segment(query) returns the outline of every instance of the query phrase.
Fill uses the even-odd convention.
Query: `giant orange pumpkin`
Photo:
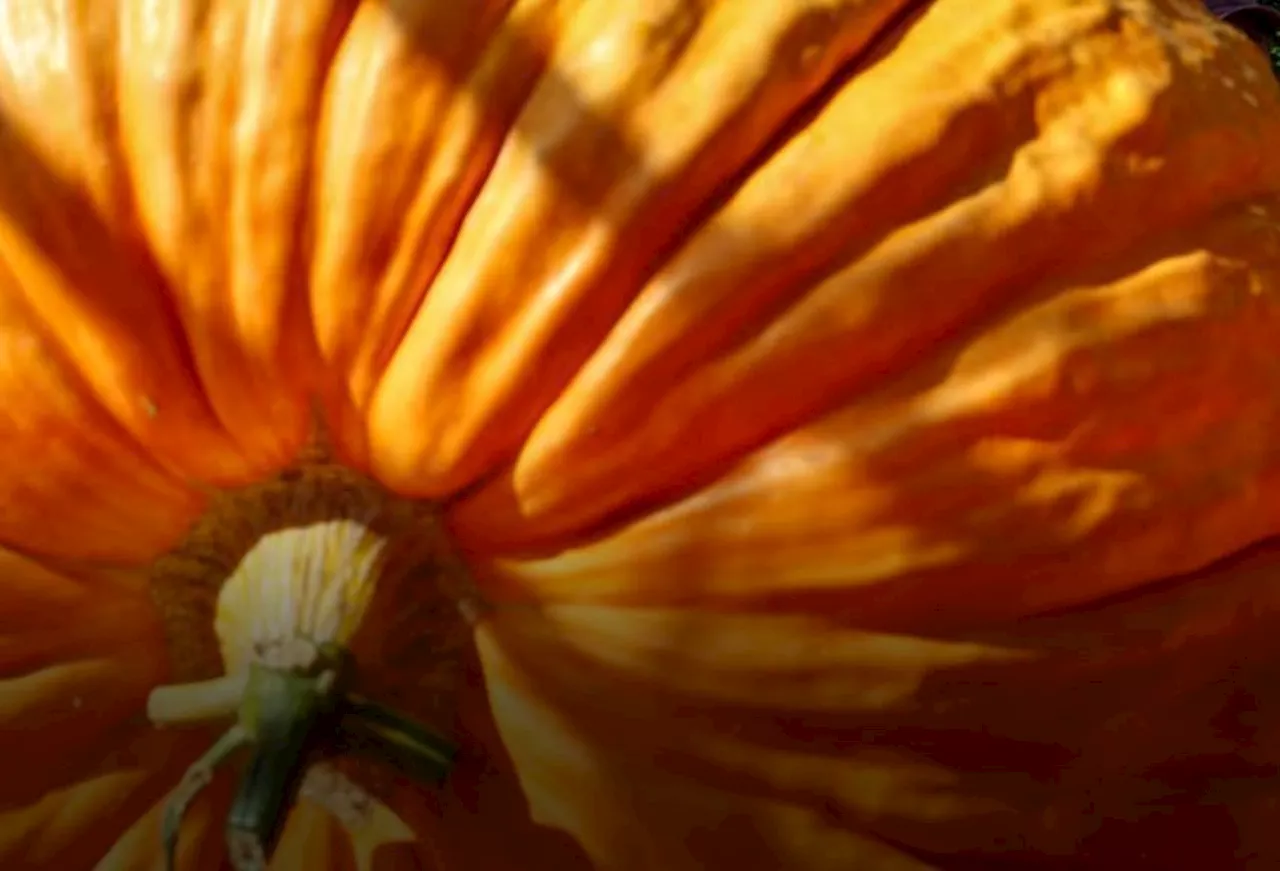
[[[415,781],[380,757],[333,756],[332,719],[316,719],[276,808],[288,813],[272,868],[613,871],[1269,867],[1280,861],[1280,549],[1265,543],[1280,527],[1280,94],[1260,50],[1188,0],[3,0],[0,25],[0,869],[158,869],[167,795],[232,720],[252,674],[300,680],[323,641],[352,655],[354,689],[459,745],[443,785]],[[176,843],[179,870],[225,867],[224,826],[248,769],[236,755],[193,800]]]

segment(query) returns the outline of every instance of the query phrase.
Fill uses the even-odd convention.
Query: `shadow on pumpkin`
[[[10,183],[0,187],[0,211],[16,218],[15,224],[32,232],[27,240],[64,286],[75,290],[75,304],[108,332],[123,335],[137,334],[139,322],[150,326],[144,337],[178,349],[179,368],[194,385],[199,383],[188,343],[158,266],[148,254],[142,240],[113,228],[71,179],[60,176],[18,129],[0,113],[0,156]],[[502,867],[517,842],[526,859],[559,869],[586,868],[581,852],[566,836],[532,825],[504,747],[495,735],[482,679],[472,661],[469,665],[458,729],[462,740],[457,769],[446,793],[427,792],[407,781],[396,785],[421,803],[395,808],[436,848],[409,856],[389,850],[385,859],[396,867],[436,868],[432,855],[447,860],[450,868],[467,868],[474,857],[489,858],[488,867]],[[99,828],[78,842],[73,855],[92,865],[137,820],[145,820],[186,768],[217,736],[197,729],[123,746],[99,760],[87,760],[71,747],[60,761],[43,755],[29,760],[41,770],[41,782],[60,779],[56,787],[78,786],[113,772],[163,771],[167,779],[148,780],[119,799],[119,830]],[[202,820],[225,813],[229,801],[225,771],[218,777],[218,798],[196,805]],[[145,716],[140,704],[136,718],[97,738],[92,747],[108,746],[117,734],[133,742]],[[201,829],[198,847],[208,862],[210,848],[219,850],[221,820]],[[45,544],[8,539],[2,545],[15,553],[35,552],[37,561]],[[92,560],[46,559],[47,563],[73,576],[82,565],[98,565]],[[18,766],[7,775],[18,802],[0,807],[6,813],[27,800],[18,785],[23,770]],[[71,533],[54,518],[48,518],[54,549]],[[111,433],[132,449],[141,451],[125,433]],[[0,830],[0,839],[8,850],[13,832]],[[67,705],[67,716],[90,716]],[[230,347],[235,339],[226,334],[216,339]],[[20,836],[38,839],[42,833],[23,830]],[[142,833],[159,848],[158,833]],[[0,679],[21,678],[25,673],[5,673]],[[72,800],[49,793],[49,802]],[[116,292],[123,282],[131,292]],[[51,773],[61,762],[67,770]]]
[[[1023,614],[1104,596],[1134,579],[1097,578],[1098,550],[1077,552],[1041,532],[1103,492],[1083,493],[1043,513],[1026,504],[1023,517],[985,531],[993,560],[964,571],[923,572],[883,588],[756,598],[743,610],[824,616],[818,622],[912,644],[974,644],[997,660],[927,669],[917,688],[892,706],[848,712],[708,704],[657,685],[653,676],[693,671],[688,654],[705,639],[699,619],[647,653],[650,684],[571,650],[542,676],[541,694],[584,723],[618,763],[603,777],[630,784],[645,770],[685,774],[687,783],[782,797],[807,805],[833,826],[875,833],[886,842],[921,846],[940,867],[962,867],[947,854],[982,853],[972,867],[1019,867],[1077,867],[1083,857],[1112,866],[1161,868],[1194,860],[1213,868],[1277,849],[1263,819],[1278,760],[1266,741],[1276,621],[1263,603],[1274,547],[1203,570],[1184,582],[1139,592],[1134,599],[1027,619]],[[930,784],[919,793],[952,794],[961,806],[950,819],[914,819],[910,804],[873,811],[859,795],[830,796],[815,788],[780,789],[717,758],[721,742],[800,754],[830,768],[850,765],[850,784],[866,783],[870,772],[893,771]],[[944,520],[980,492],[1008,498],[1011,482],[960,462],[946,475],[915,480],[883,522],[921,522],[921,499]],[[699,554],[700,530],[690,527],[677,564],[649,566],[690,581],[682,597],[674,593],[665,605],[717,609],[697,588],[699,575],[713,573],[717,556]],[[908,453],[870,459],[858,482],[899,482],[910,476]],[[1059,402],[1040,423],[1068,432],[1079,409]],[[703,480],[680,482],[683,494],[712,486],[742,457],[739,452]],[[626,688],[629,710],[646,712],[643,729],[625,724],[613,701]],[[1108,534],[1120,544],[1160,518],[1156,511]],[[652,506],[645,504],[601,524],[591,536],[613,532]],[[1054,591],[1027,598],[1038,568],[1053,574]],[[1086,254],[1074,250],[1040,266],[1046,273]],[[775,848],[747,837],[748,851],[767,858]],[[600,136],[615,150],[627,146],[606,130]],[[660,809],[635,810],[661,826]],[[948,360],[923,377],[946,378]],[[990,430],[990,420],[970,423],[974,435]],[[950,432],[945,437],[960,445],[966,433]],[[1016,275],[1009,289],[1036,276]],[[1239,545],[1258,537],[1242,529]],[[1094,223],[1104,216],[1093,213],[1077,217]],[[603,324],[626,306],[622,298]],[[1040,288],[1046,298],[1063,288]]]
[[[645,766],[723,788],[727,808],[743,794],[790,799],[836,828],[872,833],[887,844],[909,845],[940,868],[1127,867],[1161,869],[1188,862],[1212,868],[1271,861],[1280,845],[1267,821],[1277,780],[1275,638],[1280,618],[1269,591],[1278,562],[1273,540],[1202,569],[1203,562],[1272,535],[1271,512],[1225,481],[1205,456],[1241,463],[1264,493],[1274,482],[1269,350],[1277,313],[1265,297],[1249,302],[1248,272],[1268,289],[1279,286],[1275,264],[1252,257],[1230,219],[1226,237],[1176,228],[1097,270],[1088,266],[992,317],[992,324],[1078,285],[1106,284],[1143,265],[1190,251],[1212,252],[1217,261],[1203,274],[1220,290],[1180,328],[1166,325],[1126,338],[1125,354],[1159,360],[1141,394],[1054,395],[1000,414],[945,420],[882,451],[863,451],[837,427],[811,429],[787,440],[792,451],[822,453],[824,434],[848,462],[824,466],[830,479],[811,493],[804,528],[840,535],[823,502],[839,491],[887,490],[893,497],[855,519],[865,527],[916,529],[913,549],[962,542],[974,550],[960,565],[905,573],[876,584],[732,597],[710,583],[731,549],[769,548],[768,514],[748,533],[734,532],[754,516],[724,507],[762,484],[751,479],[752,458],[693,498],[705,502],[641,530],[613,529],[612,558],[639,560],[631,579],[658,590],[659,607],[685,609],[661,641],[613,655],[584,635],[590,626],[623,648],[634,639],[607,626],[651,619],[646,609],[593,594],[588,571],[571,599],[588,611],[569,621],[574,604],[553,615],[568,651],[541,676],[555,697],[620,757],[617,779]],[[706,661],[717,624],[737,624],[746,645],[748,621],[803,617],[816,636],[866,646],[842,665],[849,689],[838,705],[823,707],[732,693],[728,660]],[[1086,486],[1048,501],[1022,500],[1041,467],[999,474],[967,449],[992,433],[1061,445],[1074,468],[1134,471],[1155,489],[1140,499]],[[963,343],[892,383],[886,393],[918,396],[951,375],[966,347]],[[1062,384],[1097,361],[1084,353],[1062,362]],[[628,724],[609,702],[626,692],[629,711],[644,712],[643,728]],[[815,672],[777,659],[776,667],[798,685],[815,680]],[[785,778],[759,760],[784,754],[791,757]],[[719,699],[696,675],[720,678]],[[768,855],[769,844],[752,841],[752,853]],[[1218,348],[1211,359],[1186,349]],[[983,506],[1007,509],[981,520]]]
[[[109,331],[125,334],[136,332],[138,323],[148,323],[155,333],[175,340],[175,368],[196,385],[200,382],[173,303],[166,292],[160,268],[148,254],[142,240],[118,231],[104,219],[70,179],[60,177],[14,127],[0,119],[0,148],[11,172],[21,183],[0,188],[0,207],[26,228],[36,228],[30,241],[49,264],[57,264],[65,287],[76,289],[75,302],[93,322]],[[465,833],[462,839],[474,850],[492,835],[466,818],[471,814],[501,828],[505,839],[529,836],[528,847],[548,834],[526,831],[519,795],[505,765],[494,763],[504,757],[501,746],[487,739],[489,712],[468,709],[471,719],[462,724],[463,734],[471,737],[471,746],[465,747],[455,788],[471,794],[462,796],[456,809],[440,811]],[[595,124],[600,160],[615,166],[619,175],[635,171],[639,160],[623,138],[604,121]],[[554,100],[564,105],[574,102],[574,93],[550,71],[544,73],[540,86],[554,93]],[[102,281],[104,264],[111,264],[127,277],[132,294],[110,292],[121,283]],[[569,867],[576,860],[559,835],[552,835],[561,848],[547,850],[547,856],[559,856],[557,867]],[[592,312],[591,317],[606,325],[626,303],[616,298],[609,312]],[[573,190],[573,173],[583,171],[583,165],[559,167],[569,188]],[[233,336],[215,337],[215,343],[234,344]],[[191,757],[185,754],[181,760],[168,760],[182,767]],[[472,687],[473,695],[485,691],[483,685]]]
[[[1103,862],[1127,861],[1127,867],[1167,868],[1171,857],[1221,868],[1243,848],[1271,849],[1267,791],[1274,783],[1277,749],[1269,747],[1273,644],[1280,609],[1270,609],[1266,593],[1276,550],[1271,545],[1184,581],[1118,601],[1056,615],[1012,619],[1024,601],[1000,601],[1011,612],[992,629],[974,629],[974,593],[963,576],[921,576],[886,593],[898,603],[877,602],[876,592],[753,603],[753,609],[821,616],[814,621],[892,641],[973,645],[973,661],[925,667],[913,692],[855,710],[715,703],[680,693],[673,675],[697,670],[685,659],[703,640],[698,614],[684,632],[671,631],[646,666],[672,677],[673,686],[643,682],[565,646],[560,660],[542,666],[543,694],[592,727],[594,740],[625,761],[600,773],[618,789],[659,771],[666,796],[679,804],[681,789],[697,790],[684,806],[711,820],[719,791],[775,798],[807,806],[833,827],[872,832],[887,842],[932,847],[941,868],[956,862],[940,854],[978,850],[1014,855],[1015,867],[1071,867],[1094,850]],[[797,754],[828,770],[851,771],[846,792],[832,796],[800,777],[786,788],[734,764],[733,753],[781,751]],[[877,809],[867,796],[883,771],[901,775],[914,789],[908,800],[954,793],[971,808],[943,809],[938,817],[913,821],[910,803]],[[52,196],[59,209],[70,209],[82,248],[104,251],[121,244],[72,196]],[[0,130],[7,156],[28,166],[33,189],[58,190],[61,184]],[[761,863],[783,849],[749,824],[736,832]],[[621,168],[633,159],[625,140],[600,122],[600,148]],[[642,725],[608,730],[622,714],[615,701],[625,689],[628,710],[647,712]],[[873,466],[867,477],[901,481],[900,456]],[[679,573],[696,579],[700,570],[696,547],[683,552]],[[650,798],[635,813],[661,820],[667,813]],[[872,672],[886,667],[871,643],[864,666]],[[545,80],[563,101],[574,97],[551,73]],[[519,799],[510,791],[502,815],[520,816]],[[1029,515],[1019,533],[1031,537],[1044,518]],[[608,324],[627,303],[619,296],[599,322]],[[925,482],[940,500],[952,499],[943,482]],[[128,320],[107,307],[127,302],[106,300],[102,318]],[[0,191],[0,208],[26,208],[20,203]],[[1235,814],[1230,827],[1219,809],[1230,801]],[[1150,810],[1143,820],[1125,820],[1135,808]],[[61,253],[68,240],[49,241],[51,254]],[[930,612],[917,620],[923,592]],[[1083,577],[1091,563],[1083,557],[1076,567]],[[1000,867],[988,854],[977,867]],[[1155,845],[1171,853],[1140,856]],[[1007,489],[1007,481],[992,480],[993,490]],[[531,743],[514,751],[537,754]]]
[[[1260,488],[1274,480],[1274,458],[1251,421],[1223,414],[1237,408],[1259,415],[1241,396],[1267,395],[1268,366],[1249,371],[1276,317],[1264,307],[1246,307],[1215,327],[1197,322],[1201,346],[1222,348],[1225,372],[1192,354],[1176,359],[1190,337],[1155,330],[1151,358],[1170,360],[1171,391],[1154,385],[1148,397],[1110,397],[1092,414],[1055,395],[1048,409],[931,428],[880,453],[846,449],[847,466],[824,467],[833,480],[809,497],[818,516],[833,493],[888,486],[894,498],[857,521],[869,528],[910,528],[920,533],[911,548],[964,543],[975,551],[961,566],[905,573],[861,586],[719,600],[724,590],[701,586],[720,569],[731,523],[745,516],[716,505],[669,522],[668,535],[688,539],[645,568],[665,589],[680,590],[665,605],[707,611],[654,650],[647,675],[654,681],[709,668],[694,654],[716,622],[761,615],[809,617],[819,638],[864,640],[868,647],[846,665],[849,709],[709,704],[693,695],[672,698],[655,685],[637,708],[667,712],[653,720],[680,724],[663,745],[691,767],[712,768],[705,746],[732,739],[757,748],[813,757],[846,769],[849,783],[867,782],[859,763],[901,782],[907,795],[895,803],[838,791],[814,774],[810,792],[793,787],[830,818],[896,843],[925,848],[938,867],[953,867],[949,854],[975,853],[972,867],[1018,867],[1079,867],[1082,856],[1102,867],[1167,868],[1180,861],[1225,868],[1250,857],[1268,862],[1280,845],[1266,821],[1277,779],[1276,641],[1280,612],[1271,592],[1279,553],[1273,541],[1171,581],[1178,567],[1144,575],[1119,558],[1128,548],[1151,554],[1157,567],[1194,563],[1271,535],[1270,512],[1212,484],[1214,471],[1184,457],[1215,455],[1261,464]],[[1005,476],[971,460],[966,447],[991,433],[1056,441],[1088,423],[1117,436],[1142,431],[1153,440],[1067,438],[1068,456],[1079,467],[1138,469],[1163,485],[1146,513],[1107,501],[1098,526],[1068,524],[1092,499],[1087,490],[1043,504],[1017,502],[1040,468]],[[900,390],[912,396],[951,371],[956,358],[944,356]],[[858,700],[859,670],[869,684],[888,683],[894,692]],[[725,503],[752,484],[746,472],[723,486]],[[1145,532],[1166,526],[1162,553],[1143,544]],[[955,801],[939,820],[924,807],[940,795]],[[599,675],[594,694],[625,682],[619,673]],[[1166,451],[1164,463],[1134,462],[1134,452]],[[1205,418],[1197,417],[1196,396],[1219,405]],[[1237,260],[1238,251],[1206,242],[1225,261]],[[1257,264],[1269,287],[1278,286],[1274,268]],[[982,507],[1013,506],[981,523]],[[702,750],[676,750],[696,736],[704,739]],[[1274,413],[1263,413],[1261,431],[1270,431]],[[766,539],[773,531],[762,521],[755,535]],[[841,534],[828,516],[826,535]],[[794,681],[814,679],[797,667]]]
[[[686,783],[688,803],[706,818],[716,789],[726,811],[772,800],[791,803],[829,828],[858,833],[926,855],[938,867],[1071,868],[1087,857],[1099,867],[1168,868],[1178,857],[1221,868],[1253,856],[1265,862],[1278,848],[1270,818],[1279,760],[1276,643],[1280,601],[1270,592],[1280,551],[1268,544],[1189,576],[1139,591],[1126,599],[980,628],[923,635],[835,628],[827,618],[812,615],[808,629],[823,643],[851,647],[837,668],[817,655],[808,663],[780,655],[772,673],[744,677],[716,656],[715,626],[743,615],[688,614],[646,652],[602,653],[576,621],[564,627],[560,659],[533,656],[543,697],[596,740],[604,776],[638,791],[661,784],[672,797]],[[762,826],[741,841],[763,868],[777,857]],[[632,811],[657,832],[674,824],[664,810],[633,802]],[[847,681],[844,691],[811,687]],[[726,628],[750,638],[746,625]],[[972,854],[973,865],[952,864]]]

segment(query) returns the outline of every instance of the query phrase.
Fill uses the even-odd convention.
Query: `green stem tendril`
[[[430,784],[438,784],[446,778],[455,761],[456,747],[414,721],[388,708],[358,697],[348,696],[338,726],[342,742],[354,752],[379,758],[391,764],[413,779]]]
[[[181,823],[190,805],[199,794],[212,780],[214,771],[240,749],[252,743],[252,737],[240,724],[236,724],[223,734],[213,746],[189,768],[179,785],[167,803],[162,825],[162,842],[165,854],[166,868],[172,871],[176,864],[176,854]]]
[[[191,802],[212,779],[215,770],[243,748],[253,748],[226,821],[227,848],[232,867],[239,871],[262,871],[266,868],[308,767],[319,752],[353,752],[390,764],[416,780],[438,785],[447,775],[454,761],[454,746],[408,717],[363,698],[343,694],[340,682],[348,663],[341,651],[323,651],[318,660],[306,669],[284,669],[252,664],[237,710],[227,711],[225,702],[200,709],[208,720],[232,713],[236,722],[188,771],[167,805],[162,832],[167,870],[174,871],[180,824]],[[169,698],[191,690],[163,688]],[[174,721],[191,721],[174,713]]]
[[[238,871],[265,871],[267,861],[282,831],[288,808],[293,804],[312,749],[318,722],[334,708],[333,687],[336,682],[336,672],[324,671],[317,678],[254,665],[240,713],[240,721],[255,737],[253,753],[241,780],[227,819],[226,838],[231,865]]]

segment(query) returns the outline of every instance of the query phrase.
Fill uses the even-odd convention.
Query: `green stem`
[[[401,713],[357,696],[348,696],[340,711],[339,729],[344,744],[366,755],[375,756],[393,765],[414,780],[437,785],[446,778],[455,761],[456,749],[452,744]]]
[[[255,749],[238,787],[226,822],[227,842],[232,864],[238,871],[255,871],[265,868],[283,827],[318,737],[327,730],[315,728],[333,710],[332,681],[254,665],[251,669],[239,720],[255,737]]]
[[[167,804],[162,825],[162,840],[167,871],[173,871],[176,865],[176,854],[182,820],[190,804],[211,781],[215,770],[239,749],[251,743],[253,737],[237,723],[224,733],[188,770]]]
[[[252,664],[246,678],[227,679],[206,685],[168,688],[151,705],[168,722],[187,721],[225,713],[229,707],[228,687],[243,686],[235,725],[190,770],[166,810],[163,838],[171,868],[182,816],[194,795],[212,779],[213,771],[241,747],[250,746],[253,751],[237,789],[225,826],[230,863],[238,871],[265,871],[308,768],[317,752],[357,752],[394,766],[405,775],[434,785],[444,780],[452,766],[456,750],[449,742],[402,714],[358,696],[344,696],[338,681],[349,662],[344,652],[326,651],[308,670],[288,670]]]

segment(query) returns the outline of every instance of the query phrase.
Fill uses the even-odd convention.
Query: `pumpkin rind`
[[[221,486],[253,479],[287,458],[276,444],[257,457],[242,444],[252,431],[274,444],[287,429],[271,416],[229,421],[235,432],[222,427],[191,368],[189,340],[176,326],[175,300],[183,291],[169,287],[146,244],[135,208],[138,187],[121,138],[121,123],[129,111],[122,83],[132,80],[131,64],[149,63],[148,46],[119,41],[124,13],[136,3],[39,1],[0,3],[0,157],[6,172],[0,195],[0,270],[7,275],[6,308],[22,304],[44,324],[29,331],[49,340],[48,353],[72,365],[92,397],[161,464],[184,477]],[[231,355],[232,342],[209,321],[195,341],[221,341]],[[163,4],[172,9],[189,4]]]
[[[506,458],[625,307],[655,258],[678,242],[679,234],[843,64],[862,51],[904,0],[849,4],[809,0],[782,3],[678,2],[627,4],[596,0],[574,12],[548,51],[548,68],[534,88],[411,324],[386,367],[367,415],[376,475],[398,490],[437,497],[454,491]]]
[[[305,262],[301,235],[281,229],[295,227],[304,218],[315,126],[329,57],[346,24],[347,5],[326,0],[209,3],[185,1],[157,4],[122,2],[118,6],[119,62],[115,80],[121,154],[127,165],[140,230],[156,263],[185,336],[190,359],[215,417],[255,463],[276,467],[290,459],[306,439],[311,421],[310,395],[315,357],[300,273]]]
[[[1223,236],[1259,229],[1235,251],[1267,253],[1269,196],[1280,175],[1267,150],[1279,131],[1269,111],[1276,91],[1251,55],[1224,48],[1212,64],[1210,35],[1202,28],[1171,38],[1151,12],[1134,14],[1120,30],[1109,4],[984,4],[969,10],[936,3],[905,31],[891,53],[848,81],[809,125],[792,137],[673,253],[536,427],[510,471],[465,511],[466,532],[487,548],[521,545],[556,536],[659,499],[668,503],[714,477],[743,454],[824,413],[919,379],[1006,321],[1094,285],[1116,285],[1138,271]],[[1019,348],[1040,330],[1068,330],[1029,314],[1008,345]],[[1177,318],[1178,301],[1152,301],[1148,319]],[[1151,353],[1109,348],[1107,335],[1094,339],[1110,358]],[[971,379],[997,370],[995,360]]]
[[[102,868],[132,869],[155,860],[160,796],[199,747],[130,717],[169,669],[143,576],[206,506],[205,490],[257,481],[298,452],[318,401],[344,457],[403,494],[438,497],[492,607],[475,629],[477,661],[458,701],[463,758],[446,794],[399,783],[390,803],[423,842],[374,862],[452,868],[925,868],[968,857],[1022,867],[1228,865],[1242,856],[1280,857],[1265,814],[1274,764],[1272,548],[1216,562],[1277,531],[1275,297],[1280,281],[1280,92],[1248,40],[1182,0],[663,2],[487,2],[465,18],[453,2],[396,3],[0,1],[0,397],[0,480],[2,731],[37,728],[42,760],[13,741],[0,748],[21,772],[0,813],[0,865],[78,867],[119,837]],[[275,866],[353,868],[358,860],[330,819],[300,805]],[[182,868],[218,867],[227,784],[221,780],[184,829]]]
[[[918,850],[931,867],[949,868],[966,856],[974,867],[1044,868],[1103,867],[1230,867],[1240,856],[1277,856],[1275,832],[1260,822],[1279,749],[1273,737],[1280,714],[1270,691],[1276,679],[1275,545],[1268,546],[1134,596],[1062,613],[981,627],[930,632],[863,629],[858,613],[739,613],[689,608],[662,609],[564,604],[506,614],[480,641],[497,710],[537,818],[564,825],[593,849],[605,867],[629,868],[626,851],[662,850],[680,868],[680,847],[708,830],[671,790],[671,772],[725,790],[720,807],[734,809],[741,826],[716,844],[715,858],[731,867],[767,869],[786,859],[817,868],[857,835]],[[786,830],[785,815],[808,815],[806,834],[789,844],[763,835]],[[558,717],[554,749],[530,730],[535,717]],[[625,782],[626,814],[607,815],[599,802]],[[866,868],[883,853],[873,843],[866,848]],[[525,693],[536,693],[540,705],[519,704]],[[642,802],[651,790],[667,802]],[[556,788],[572,776],[575,789]]]
[[[108,572],[58,574],[10,551],[1,551],[0,568],[5,590],[0,602],[0,733],[11,743],[4,758],[8,773],[0,789],[0,857],[17,868],[46,869],[93,866],[118,840],[129,823],[163,795],[182,768],[174,765],[198,748],[181,735],[156,733],[139,713],[151,688],[166,678],[164,637],[141,576]]]
[[[1280,313],[1274,297],[1280,269],[1280,201],[1271,198],[1233,208],[1217,219],[1148,243],[1141,268],[1110,280],[1058,284],[1038,301],[959,340],[891,386],[786,435],[686,499],[575,549],[537,560],[510,560],[490,577],[521,599],[784,611],[838,608],[866,625],[923,628],[997,621],[1094,600],[1154,580],[1191,571],[1276,532],[1280,454],[1265,434],[1280,421],[1271,348]],[[458,509],[459,523],[501,517],[482,496]],[[1208,343],[1212,357],[1195,353]]]
[[[363,414],[385,366],[415,312],[459,225],[546,60],[546,40],[579,5],[558,0],[472,2],[468,3],[359,4],[334,56],[316,135],[316,165],[312,182],[309,220],[314,238],[309,267],[309,294],[319,351],[330,377],[326,392],[337,451],[363,467],[369,463]]]

